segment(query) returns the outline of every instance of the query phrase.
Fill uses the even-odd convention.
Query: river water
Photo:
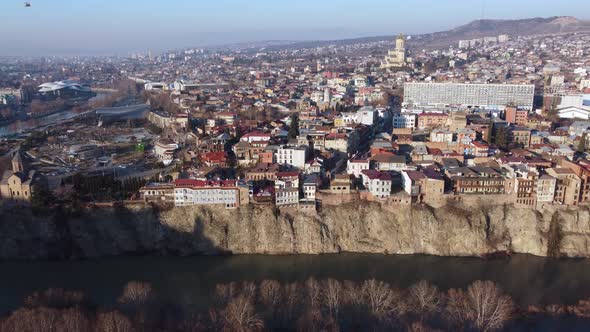
[[[342,254],[314,256],[260,256],[256,255],[209,257],[125,257],[90,260],[55,262],[36,262],[18,261],[0,262],[0,310],[8,310],[20,306],[22,299],[32,292],[49,288],[63,288],[83,291],[94,303],[111,306],[115,302],[125,284],[132,279],[151,282],[163,302],[203,307],[208,305],[211,301],[215,284],[220,283],[274,279],[284,282],[303,281],[312,276],[318,279],[331,278],[358,281],[373,278],[385,281],[398,288],[406,288],[420,280],[430,281],[442,289],[455,288],[465,288],[474,280],[494,280],[520,305],[541,304],[574,303],[581,299],[590,298],[590,260],[567,259],[562,260],[541,258],[525,255],[516,255],[509,259],[483,260],[476,258],[451,258],[415,255],[402,256],[369,255],[361,254]]]

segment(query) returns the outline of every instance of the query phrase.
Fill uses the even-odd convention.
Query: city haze
[[[415,34],[446,30],[476,19],[508,19],[555,16],[580,16],[587,8],[587,2],[582,0],[569,0],[566,7],[561,2],[524,0],[518,2],[502,0],[494,1],[438,1],[431,0],[401,1],[370,0],[363,2],[361,9],[358,2],[346,0],[337,2],[305,0],[294,2],[224,0],[220,1],[136,1],[89,0],[85,1],[61,0],[34,0],[31,7],[26,8],[21,1],[10,0],[0,3],[0,31],[5,31],[0,56],[13,55],[34,56],[55,55],[125,55],[134,52],[150,50],[154,52],[180,48],[266,40],[288,40],[293,41],[339,39],[395,34],[399,32]]]

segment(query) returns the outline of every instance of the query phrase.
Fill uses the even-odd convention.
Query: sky
[[[588,19],[590,6],[589,0],[342,0],[114,0],[29,0],[33,6],[26,9],[22,0],[0,0],[0,55],[22,55],[31,56],[54,55],[125,55],[131,52],[158,52],[173,49],[265,40],[321,40],[397,34],[402,32],[408,35],[446,30],[480,18],[507,19],[558,16],[574,16]]]

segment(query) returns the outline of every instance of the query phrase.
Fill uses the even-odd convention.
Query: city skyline
[[[35,1],[28,9],[19,1],[5,1],[0,7],[0,30],[11,32],[6,34],[0,56],[11,55],[37,56],[42,55],[123,55],[133,52],[152,50],[153,52],[190,47],[197,47],[270,40],[289,40],[293,41],[343,39],[396,34],[400,32],[415,34],[443,31],[479,19],[510,19],[557,16],[574,16],[585,19],[578,14],[584,12],[586,2],[576,0],[568,2],[568,7],[549,1],[520,1],[516,4],[504,0],[471,2],[422,0],[405,3],[398,1],[371,0],[363,3],[363,8],[359,11],[357,3],[347,0],[336,3],[316,2],[305,0],[295,3],[276,3],[264,0],[253,3],[235,0],[198,3],[180,0],[164,2],[150,1],[130,1],[122,2],[90,0],[86,1],[57,0],[53,1]]]

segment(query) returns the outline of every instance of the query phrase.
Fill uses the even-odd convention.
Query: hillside
[[[142,254],[171,255],[187,255],[231,253],[236,254],[317,254],[347,252],[393,254],[425,254],[445,256],[479,256],[502,252],[522,253],[544,256],[590,257],[590,209],[566,210],[546,210],[542,212],[499,205],[453,206],[437,209],[427,207],[399,208],[390,209],[375,203],[350,203],[345,205],[324,207],[319,215],[303,214],[297,211],[283,211],[277,214],[271,207],[259,208],[248,206],[235,210],[196,207],[176,208],[166,211],[157,211],[147,207],[128,209],[93,209],[77,217],[55,216],[49,219],[45,216],[33,217],[22,211],[12,211],[0,216],[0,259],[61,259]]]
[[[495,36],[502,34],[506,34],[512,36],[524,36],[581,32],[590,32],[590,20],[583,20],[572,17],[563,16],[561,17],[536,18],[513,20],[496,20],[492,19],[478,20],[469,23],[450,30],[425,34],[416,35],[412,35],[412,41],[408,46],[412,48],[433,48],[446,47],[450,45],[455,44],[460,40]],[[300,48],[308,48],[332,45],[343,45],[394,40],[397,34],[387,36],[379,36],[337,40],[292,42],[287,45],[270,45],[269,49]]]

